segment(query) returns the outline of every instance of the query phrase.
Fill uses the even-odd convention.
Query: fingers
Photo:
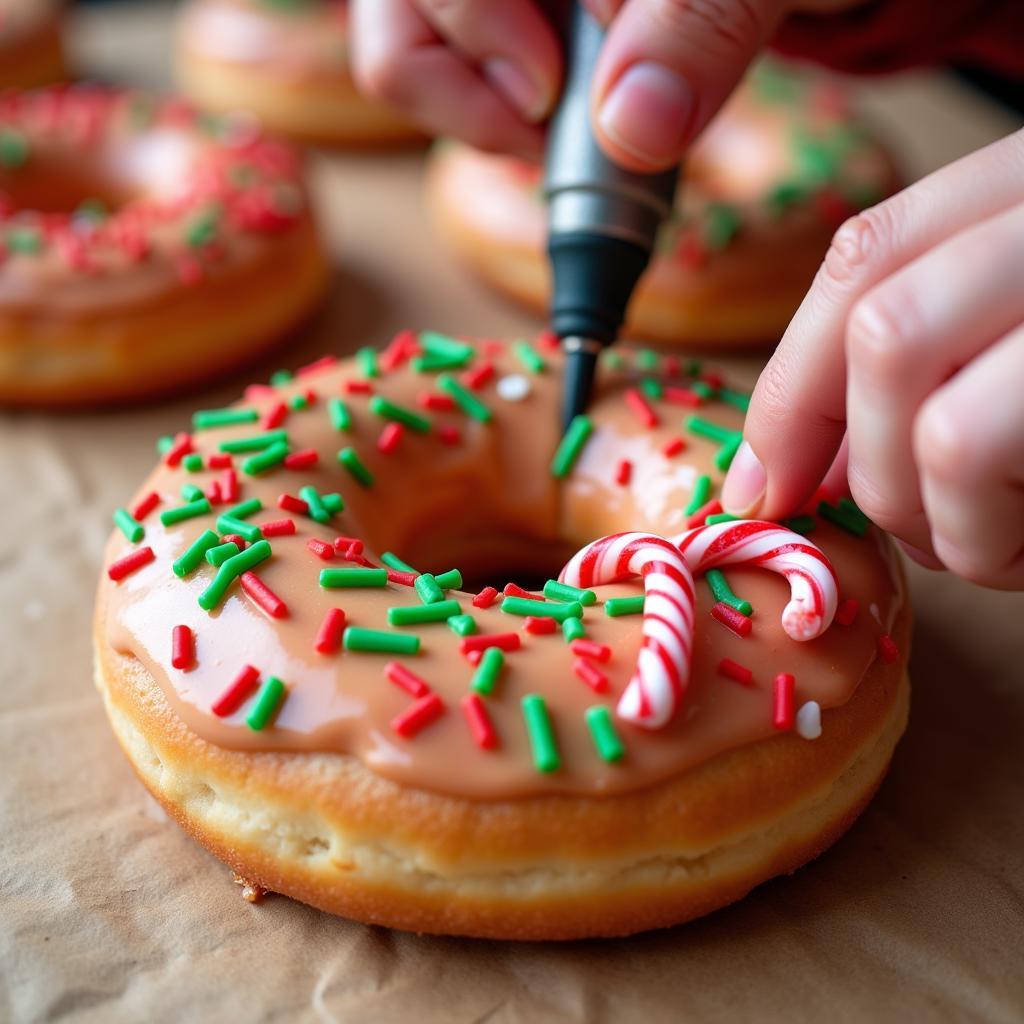
[[[557,89],[560,66],[559,50],[551,29],[528,0],[512,0],[483,10],[483,0],[428,5],[438,27],[453,27],[466,44],[453,47],[413,0],[354,0],[352,11],[353,47],[353,74],[361,90],[403,108],[430,132],[456,136],[482,149],[509,151],[524,156],[537,156],[542,148],[542,131],[528,119],[543,116]],[[509,33],[498,48],[491,21]],[[524,60],[519,52],[524,34],[528,40]],[[459,11],[472,8],[473,18]]]
[[[915,456],[921,472],[921,489],[935,551],[947,568],[979,584],[1006,589],[1024,589],[1024,401],[1024,327],[1018,328],[974,360],[928,398],[915,421],[913,436]]]
[[[679,161],[685,148],[723,103],[755,55],[771,35],[782,13],[785,0],[627,0],[621,6],[613,0],[592,0],[591,9],[597,8],[600,20],[613,16],[595,73],[593,95],[595,130],[606,153],[624,166],[637,171],[660,171]]]
[[[930,548],[929,527],[921,498],[912,442],[912,425],[924,399],[962,366],[1024,320],[1024,292],[1020,285],[1019,267],[1024,264],[1024,204],[960,232],[893,274],[855,303],[849,319],[846,342],[848,377],[846,403],[850,444],[849,483],[854,500],[875,523],[925,552]]]
[[[845,430],[846,412],[845,342],[850,315],[857,301],[880,282],[952,235],[1017,204],[1024,167],[1024,132],[1018,132],[945,168],[842,225],[813,283],[755,389],[744,430],[753,462],[760,462],[760,470],[737,459],[723,487],[723,505],[734,514],[781,518],[802,505],[815,490],[835,456]]]

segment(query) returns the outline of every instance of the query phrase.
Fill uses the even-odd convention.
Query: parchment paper
[[[141,1021],[532,1022],[555,1021],[1021,1021],[1024,1017],[1024,671],[1024,595],[1006,596],[914,569],[911,574],[916,613],[911,724],[879,797],[839,846],[794,876],[765,885],[742,903],[689,926],[621,941],[520,945],[415,937],[330,917],[277,896],[256,907],[242,900],[227,870],[166,820],[133,777],[107,726],[91,681],[90,623],[94,585],[111,514],[154,462],[153,438],[183,424],[191,408],[217,406],[272,368],[384,338],[401,325],[504,335],[535,328],[535,322],[478,288],[436,250],[418,207],[421,153],[339,157],[319,162],[316,184],[341,270],[332,307],[304,340],[225,384],[180,401],[106,415],[0,415],[0,1018],[7,1020]],[[1010,130],[1014,122],[946,81],[921,75],[870,88],[864,99],[882,118],[915,174]],[[81,19],[79,47],[105,73],[161,81],[166,10],[117,7]],[[758,359],[735,361],[752,380]]]

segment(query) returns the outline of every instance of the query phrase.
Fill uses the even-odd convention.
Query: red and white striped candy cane
[[[665,538],[643,533],[623,533],[605,537],[592,543],[574,555],[561,572],[560,579],[567,584],[582,587],[619,582],[639,575],[644,579],[644,599],[641,646],[635,671],[616,708],[619,717],[651,729],[665,725],[676,711],[689,680],[694,630],[694,588],[692,575],[677,547]]]
[[[692,574],[729,564],[740,564],[760,567],[783,575],[791,586],[791,599],[782,612],[782,624],[789,637],[804,642],[819,635],[831,624],[838,603],[838,583],[833,567],[821,550],[802,536],[771,522],[751,520],[739,520],[698,527],[671,539],[681,552]]]

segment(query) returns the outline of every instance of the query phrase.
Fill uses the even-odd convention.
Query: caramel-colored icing
[[[312,447],[321,455],[318,467],[301,472],[279,468],[255,477],[243,475],[239,501],[258,496],[266,508],[250,519],[256,524],[288,515],[276,507],[277,496],[311,483],[322,493],[341,491],[347,507],[326,526],[296,514],[297,535],[272,538],[273,556],[256,571],[288,605],[289,617],[271,621],[234,585],[217,611],[206,613],[195,600],[214,574],[206,562],[185,581],[172,574],[171,563],[225,509],[164,529],[155,512],[143,524],[156,560],[117,583],[102,577],[99,611],[103,637],[118,652],[141,661],[184,722],[202,738],[226,748],[254,751],[331,751],[354,755],[376,773],[408,786],[484,800],[547,793],[599,794],[629,791],[671,777],[733,748],[772,737],[771,682],[780,671],[795,674],[798,704],[813,699],[826,709],[845,703],[876,658],[877,637],[891,629],[903,600],[891,546],[880,533],[858,538],[819,519],[811,536],[835,565],[843,598],[856,598],[861,610],[852,626],[834,625],[819,639],[797,644],[780,627],[789,587],[779,576],[746,568],[725,569],[733,590],[754,605],[753,632],[742,640],[710,616],[710,589],[700,577],[692,680],[677,718],[653,733],[616,721],[627,752],[621,763],[607,764],[597,756],[582,715],[594,703],[613,708],[633,670],[640,638],[640,615],[609,618],[599,604],[584,610],[587,637],[612,647],[609,693],[596,695],[571,671],[572,654],[561,634],[528,635],[519,616],[472,607],[470,593],[453,594],[483,633],[520,631],[522,648],[508,655],[499,684],[486,703],[501,741],[497,750],[477,748],[459,706],[475,669],[459,652],[459,638],[443,623],[417,627],[422,652],[398,659],[424,678],[445,703],[445,714],[413,738],[401,739],[389,725],[413,700],[382,674],[390,655],[344,651],[327,656],[314,652],[313,639],[328,607],[342,607],[352,625],[387,629],[386,608],[419,603],[415,591],[392,583],[384,590],[324,590],[317,580],[326,564],[306,549],[310,537],[361,536],[371,561],[388,549],[423,571],[515,564],[555,576],[565,555],[602,535],[630,528],[670,535],[685,529],[685,509],[699,474],[710,474],[717,494],[723,474],[712,463],[718,446],[682,428],[691,410],[663,401],[651,402],[662,422],[652,430],[640,426],[622,400],[622,389],[641,375],[634,369],[605,371],[591,414],[595,429],[567,480],[554,480],[548,467],[558,441],[559,356],[544,352],[549,368],[533,376],[508,352],[493,356],[499,378],[514,373],[528,376],[532,392],[520,402],[500,398],[493,380],[477,394],[494,411],[491,424],[476,423],[458,411],[428,414],[434,424],[455,424],[463,434],[459,445],[407,431],[391,455],[375,447],[384,422],[369,410],[367,395],[344,395],[354,421],[350,432],[336,432],[329,422],[324,399],[343,394],[343,381],[360,378],[351,362],[303,378],[244,404],[261,410],[311,387],[318,399],[307,409],[290,413],[284,424],[294,451]],[[244,724],[248,704],[224,720],[211,715],[210,705],[247,662],[287,683],[288,694],[272,726],[255,733]],[[519,700],[528,692],[544,695],[554,724],[563,766],[550,775],[533,768]],[[190,472],[160,464],[136,496],[157,490],[165,508],[177,504],[182,484],[210,485],[219,471]],[[410,408],[435,381],[404,366],[373,381],[376,392]],[[186,624],[195,632],[197,665],[186,672],[170,667],[172,626]],[[336,451],[352,444],[377,478],[372,487],[362,488],[336,463]],[[257,432],[257,425],[194,432],[197,451],[214,454],[220,441]],[[698,414],[735,430],[743,414],[720,401],[708,401]],[[754,671],[753,685],[746,687],[715,671],[726,656]],[[108,563],[135,547],[116,532],[107,550]],[[598,587],[599,598],[641,592],[639,585]],[[676,435],[688,442],[683,453],[667,458],[661,448]],[[614,482],[622,458],[634,466],[628,487]]]

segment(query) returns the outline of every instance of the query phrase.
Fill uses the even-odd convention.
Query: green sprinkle
[[[192,417],[193,428],[197,430],[214,428],[256,422],[259,417],[258,411],[250,408],[235,409],[231,408],[221,408],[223,409],[203,410],[195,412]]]
[[[437,380],[438,387],[447,392],[470,418],[482,423],[488,423],[492,418],[492,413],[480,400],[448,373],[442,373]]]
[[[705,505],[709,498],[711,487],[711,479],[709,475],[703,474],[696,480],[690,501],[684,510],[684,514],[688,516],[692,515]]]
[[[144,537],[145,529],[124,507],[118,507],[113,514],[113,521],[130,543],[138,543]]]
[[[205,497],[204,493],[201,488],[191,483],[182,484],[181,493],[183,500],[190,503],[200,500]]]
[[[444,592],[434,576],[429,573],[423,573],[418,576],[414,582],[414,587],[421,600],[425,604],[430,604],[442,601],[444,600]]]
[[[806,534],[813,531],[817,525],[813,517],[809,515],[802,515],[783,520],[783,525],[793,532],[801,534]]]
[[[415,372],[422,373],[435,372],[462,368],[469,362],[469,358],[465,357],[434,354],[427,354],[414,357],[410,363]]]
[[[562,621],[562,628],[563,636],[566,642],[570,644],[573,640],[583,638],[586,632],[585,627],[581,619],[576,617],[568,617]]]
[[[337,460],[363,487],[371,487],[374,482],[374,476],[359,457],[354,448],[349,446],[342,449],[337,453]]]
[[[170,526],[189,519],[212,512],[211,507],[208,500],[204,497],[189,502],[184,505],[165,510],[160,515],[161,523],[165,526]]]
[[[289,370],[285,369],[281,369],[274,372],[269,378],[269,382],[272,386],[279,387],[292,381],[293,377],[293,373]]]
[[[328,513],[332,515],[340,513],[344,508],[344,502],[340,494],[332,492],[321,496],[321,502]]]
[[[711,590],[716,602],[723,602],[748,617],[753,614],[753,609],[748,601],[738,598],[731,589],[725,577],[721,571],[716,569],[708,569],[705,574],[705,578]]]
[[[551,473],[557,478],[561,479],[569,475],[593,430],[592,421],[584,414],[579,414],[573,418],[560,443],[551,464]]]
[[[423,351],[433,356],[440,356],[467,362],[472,359],[475,354],[473,346],[437,332],[425,331],[419,334],[418,340]]]
[[[513,345],[513,350],[518,359],[521,361],[525,368],[536,374],[544,372],[547,364],[543,358],[529,343],[524,340],[517,340]]]
[[[610,714],[606,706],[596,705],[587,709],[584,716],[596,749],[602,760],[611,763],[621,760],[625,752],[624,747],[616,731]]]
[[[294,411],[298,411],[305,410],[309,405],[309,400],[306,395],[299,393],[292,396],[288,402],[289,407]]]
[[[356,359],[359,366],[360,370],[365,378],[377,378],[380,374],[377,362],[377,355],[376,350],[371,347],[362,347],[356,353]]]
[[[568,602],[574,601],[586,607],[596,604],[597,596],[593,590],[583,589],[560,582],[554,579],[548,579],[544,585],[543,590],[544,596],[550,600]]]
[[[289,439],[286,430],[272,430],[242,438],[223,441],[219,443],[219,450],[228,453],[244,453],[262,451],[279,442],[285,442]]]
[[[7,231],[5,242],[8,252],[32,255],[39,253],[42,248],[42,235],[34,228],[17,228]]]
[[[244,519],[248,518],[262,510],[264,506],[260,499],[255,497],[239,503],[226,510],[224,514],[233,518]]]
[[[463,579],[461,573],[458,569],[452,569],[442,573],[435,575],[436,583],[444,590],[455,589],[461,589],[463,585]]]
[[[702,370],[702,362],[697,359],[692,359],[687,366],[687,372],[688,376],[695,378],[701,374]]]
[[[242,463],[241,467],[244,473],[251,475],[257,475],[282,463],[289,453],[289,446],[287,442],[282,441],[273,443],[264,450],[245,459]]]
[[[618,370],[623,368],[624,362],[622,355],[618,352],[611,350],[605,350],[600,357],[602,365],[611,370]]]
[[[276,676],[269,676],[263,684],[249,713],[246,718],[246,722],[249,728],[255,731],[260,731],[266,727],[278,710],[286,694],[285,684]]]
[[[460,613],[460,607],[457,600],[444,600],[437,603],[390,607],[387,612],[388,625],[395,626],[418,625],[427,623],[444,621]]]
[[[719,399],[733,406],[742,412],[746,413],[748,411],[751,399],[751,394],[723,387],[719,389],[718,394]]]
[[[648,398],[655,400],[659,400],[663,397],[664,391],[663,385],[659,380],[649,377],[645,377],[640,382],[640,388]]]
[[[307,485],[299,489],[299,497],[307,503],[309,517],[322,524],[328,522],[331,517],[331,513],[325,505],[321,497],[314,487]]]
[[[216,236],[220,217],[220,208],[214,207],[201,212],[186,225],[184,235],[186,244],[191,248],[200,248],[212,242]]]
[[[695,434],[723,443],[731,442],[738,432],[714,423],[697,416],[693,415],[687,418],[685,422],[686,428]]]
[[[416,572],[416,570],[390,551],[385,551],[380,557],[382,562],[387,566],[397,571],[404,572]]]
[[[351,430],[352,421],[351,414],[348,408],[340,398],[330,398],[327,404],[327,408],[332,428],[339,432]]]
[[[259,527],[253,524],[237,518],[229,514],[225,513],[218,517],[216,525],[218,532],[223,535],[232,534],[237,534],[250,543],[260,540],[263,535]]]
[[[211,530],[207,529],[186,549],[172,565],[172,570],[177,577],[184,578],[199,567],[207,551],[219,545],[220,540],[216,533]]]
[[[343,635],[343,647],[351,651],[408,654],[417,654],[420,648],[420,637],[415,634],[393,632],[356,627],[347,627]]]
[[[370,401],[370,408],[372,412],[382,418],[400,423],[419,433],[429,433],[432,425],[428,419],[411,410],[391,402],[379,395],[374,395]]]
[[[765,204],[770,214],[775,217],[780,217],[789,209],[806,198],[809,190],[803,183],[792,182],[782,182],[772,188],[766,197]]]
[[[715,388],[705,381],[701,380],[693,380],[690,385],[690,390],[704,401],[714,398],[716,394]]]
[[[578,601],[564,602],[537,601],[532,599],[510,596],[503,599],[501,606],[501,611],[508,614],[539,617],[552,618],[559,622],[571,617],[580,618],[583,612],[582,607]]]
[[[635,366],[639,369],[646,372],[657,371],[660,363],[660,357],[654,350],[645,348],[637,351],[635,355]]]
[[[858,537],[862,537],[867,530],[869,523],[866,517],[855,515],[842,506],[834,506],[822,500],[817,509],[818,515],[837,526]]]
[[[321,570],[319,578],[320,586],[324,588],[355,588],[386,587],[388,580],[386,569],[361,567],[357,568],[326,568]]]
[[[10,129],[0,130],[0,167],[8,169],[15,169],[22,166],[28,161],[30,152],[28,142],[22,133]]]
[[[234,541],[220,544],[214,547],[208,549],[205,553],[205,558],[207,562],[215,567],[219,567],[228,559],[239,553],[240,550]]]
[[[735,436],[729,441],[721,447],[715,456],[714,461],[716,468],[723,472],[727,471],[733,460],[743,440],[741,432],[736,432]]]
[[[447,621],[450,628],[458,635],[462,637],[477,633],[477,627],[476,622],[472,615],[468,614],[461,614],[450,617]]]
[[[164,435],[159,437],[156,443],[156,449],[158,453],[162,455],[167,453],[173,446],[175,442],[175,438],[171,435]]]
[[[722,523],[737,521],[739,517],[724,512],[708,515],[705,521],[705,525],[714,525]]]
[[[529,694],[522,698],[521,705],[532,750],[534,766],[539,772],[548,773],[556,771],[560,766],[560,759],[549,713],[543,697],[536,694]]]
[[[470,687],[474,692],[487,697],[493,692],[504,664],[504,653],[499,647],[488,647],[484,651],[471,681]]]
[[[705,212],[706,222],[704,228],[703,239],[708,248],[712,251],[719,251],[727,246],[739,231],[742,223],[738,210],[730,204],[718,202],[708,203]]]
[[[182,465],[187,472],[197,472],[203,469],[203,458],[201,454],[197,453],[191,453],[183,457],[182,461]]]
[[[632,614],[639,614],[643,612],[644,602],[643,594],[637,596],[614,598],[607,599],[604,604],[605,613],[609,616],[615,617]]]
[[[199,596],[198,601],[200,607],[207,611],[211,611],[219,605],[231,583],[243,573],[252,569],[271,556],[271,545],[265,540],[259,540],[243,551],[222,563],[213,580]]]
[[[855,517],[866,521],[867,517],[851,498],[847,497],[841,497],[837,503],[837,506]]]

